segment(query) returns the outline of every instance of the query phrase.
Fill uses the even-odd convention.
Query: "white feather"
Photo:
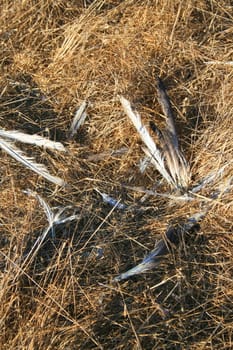
[[[16,160],[20,162],[28,168],[47,179],[48,181],[52,182],[57,185],[63,186],[65,184],[63,180],[61,178],[51,175],[43,164],[39,164],[35,162],[33,158],[27,156],[19,149],[13,144],[12,143],[1,138],[0,139],[0,147],[10,155]]]
[[[146,156],[142,159],[140,159],[138,166],[141,173],[143,174],[149,165],[151,165],[151,157]]]
[[[166,241],[170,241],[173,244],[178,245],[181,238],[182,233],[189,232],[194,228],[196,224],[202,220],[205,216],[208,210],[207,208],[202,211],[195,214],[191,217],[187,219],[184,223],[179,226],[178,230],[174,227],[168,228],[165,234],[165,238],[163,238],[157,242],[155,248],[148,254],[146,256],[143,261],[131,269],[121,274],[114,278],[114,282],[119,282],[128,278],[132,276],[144,273],[151,270],[159,265],[161,258],[169,253],[169,248]]]
[[[69,138],[72,138],[80,127],[84,122],[87,116],[86,112],[85,110],[87,106],[87,102],[85,101],[83,101],[81,105],[76,112],[71,125],[69,133]]]
[[[6,138],[12,139],[20,142],[37,145],[38,146],[55,150],[60,151],[66,151],[65,148],[62,143],[49,140],[49,139],[43,137],[36,134],[32,135],[21,132],[14,130],[8,131],[1,129],[0,130],[0,136]]]
[[[48,225],[44,230],[41,235],[37,238],[21,266],[23,268],[27,265],[25,264],[30,264],[33,260],[37,254],[45,240],[50,231],[53,238],[55,236],[54,227],[56,225],[63,224],[69,221],[71,221],[75,220],[81,216],[77,215],[72,215],[67,217],[63,217],[61,216],[64,211],[68,208],[71,208],[69,207],[65,207],[61,208],[56,212],[51,209],[46,201],[39,195],[35,192],[34,192],[29,189],[22,192],[32,196],[38,200],[44,210],[48,220]]]
[[[33,191],[29,189],[25,190],[23,192],[30,196],[32,196],[37,199],[44,210],[45,213],[50,226],[52,227],[54,222],[54,214],[52,210],[49,206],[48,204],[40,195]]]
[[[168,183],[174,186],[174,183],[171,177],[165,168],[163,158],[160,151],[159,150],[156,145],[149,133],[147,129],[142,123],[140,115],[135,111],[133,111],[130,103],[128,100],[121,96],[120,101],[123,107],[125,112],[130,119],[134,125],[146,147],[144,150],[147,156],[151,157],[151,160],[157,169],[166,180]]]

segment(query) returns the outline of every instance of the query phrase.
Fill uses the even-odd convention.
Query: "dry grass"
[[[0,318],[1,326],[0,349],[54,349],[58,350],[91,349],[231,349],[233,345],[233,285],[232,190],[223,192],[232,177],[233,89],[233,66],[225,64],[206,64],[207,61],[227,62],[233,60],[233,6],[230,0],[190,0],[104,1],[1,0],[0,28],[1,96],[0,127],[45,135],[64,143],[68,151],[64,154],[56,154],[29,146],[22,147],[70,185],[66,188],[57,188],[1,152],[0,248],[1,300]],[[143,205],[149,207],[145,212],[121,212],[103,203],[94,187],[132,205],[140,205],[141,193],[124,188],[123,185],[140,186],[151,189],[162,177],[150,167],[142,176],[138,170],[138,164],[143,154],[137,134],[121,108],[118,95],[123,95],[135,104],[145,123],[154,120],[161,126],[163,121],[155,90],[155,78],[158,74],[165,80],[177,117],[178,131],[182,148],[191,165],[193,186],[211,173],[217,173],[223,166],[224,172],[202,190],[193,202],[185,203],[149,196]],[[140,261],[165,231],[169,223],[178,222],[198,211],[206,202],[211,207],[198,233],[194,233],[154,271],[119,284],[113,284],[111,279]],[[26,196],[22,191],[28,188],[38,192],[52,207],[72,205],[80,215],[80,219],[57,228],[55,239],[47,240],[31,264],[22,270],[22,258],[47,224],[45,215],[35,198]],[[67,141],[67,134],[75,111],[84,99],[89,101],[88,118],[73,141]],[[222,192],[215,201],[209,197],[218,189]],[[120,155],[110,152],[126,147],[126,152]],[[165,184],[159,191],[169,191]],[[103,248],[103,256],[99,256],[99,248]]]

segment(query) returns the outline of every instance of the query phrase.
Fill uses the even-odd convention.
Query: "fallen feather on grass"
[[[134,125],[140,136],[142,140],[145,144],[147,148],[147,149],[143,150],[145,151],[147,156],[151,158],[151,160],[157,169],[170,185],[174,188],[175,184],[171,177],[165,168],[164,160],[162,155],[149,133],[147,129],[142,123],[141,118],[137,111],[133,111],[133,110],[129,101],[122,96],[121,95],[120,100],[125,112],[130,119]]]
[[[36,145],[41,147],[48,148],[52,150],[62,151],[62,152],[66,151],[66,150],[63,144],[59,142],[52,141],[39,135],[35,134],[32,135],[17,131],[18,130],[5,131],[7,130],[0,129],[0,137],[2,137],[15,140],[20,142],[25,143]]]
[[[199,192],[202,189],[208,184],[212,183],[213,182],[219,177],[221,176],[222,177],[226,168],[233,163],[233,159],[226,164],[223,165],[219,170],[214,173],[214,172],[211,173],[205,177],[196,185],[190,190],[190,192],[195,193]]]
[[[164,198],[166,198],[177,201],[189,201],[194,200],[195,197],[190,194],[184,193],[184,194],[179,196],[177,195],[173,195],[169,193],[161,193],[154,190],[148,190],[142,187],[137,186],[133,186],[123,185],[124,188],[137,192],[142,193],[148,196],[156,196]]]
[[[35,197],[39,202],[44,210],[45,213],[48,221],[48,225],[44,230],[41,235],[37,238],[29,252],[26,257],[22,265],[23,269],[26,265],[31,263],[34,259],[41,247],[49,233],[51,232],[51,233],[53,239],[55,235],[54,230],[55,226],[57,226],[61,224],[78,219],[81,216],[75,214],[67,217],[61,215],[63,214],[66,209],[71,207],[64,207],[60,208],[55,212],[51,209],[47,202],[39,195],[37,193],[30,190],[25,190],[24,193],[31,196]]]
[[[67,209],[74,208],[71,206],[67,206],[59,208],[55,208],[51,209],[45,200],[39,195],[35,192],[28,189],[29,190],[22,191],[26,194],[35,197],[39,202],[44,210],[45,213],[50,226],[52,227],[52,226],[66,223],[66,222],[75,220],[75,219],[79,218],[79,215],[73,214],[75,215],[67,216],[62,216],[62,215]]]
[[[72,139],[77,132],[77,131],[83,124],[84,123],[87,116],[86,110],[85,112],[87,106],[87,102],[85,101],[83,101],[81,105],[76,112],[74,117],[68,134],[68,138],[71,139]]]
[[[158,99],[162,107],[166,120],[166,128],[162,131],[158,129],[154,123],[151,123],[151,128],[158,136],[161,146],[161,152],[160,150],[150,135],[148,130],[142,123],[141,117],[138,112],[132,109],[130,102],[121,96],[120,100],[125,112],[132,122],[140,136],[146,146],[143,149],[148,158],[168,183],[172,187],[182,191],[187,190],[190,180],[190,169],[183,155],[179,149],[177,133],[176,133],[174,116],[172,111],[171,104],[162,80],[158,77],[157,86]],[[143,172],[147,164],[143,164],[142,168]]]
[[[104,202],[112,206],[113,207],[114,207],[121,210],[125,210],[127,207],[127,205],[123,203],[120,203],[120,201],[108,195],[107,194],[100,191],[96,188],[95,187],[95,191],[99,193],[101,196]]]
[[[35,192],[30,190],[31,189],[26,189],[28,190],[24,190],[23,193],[28,194],[26,195],[31,196],[37,199],[41,206],[43,208],[46,215],[48,221],[51,226],[53,225],[54,218],[54,214],[52,210],[46,201],[39,195]]]
[[[18,148],[11,142],[0,138],[0,147],[10,155],[16,160],[23,164],[25,166],[33,171],[39,175],[45,178],[49,181],[54,183],[55,184],[60,186],[64,186],[66,184],[65,183],[61,178],[51,175],[46,167],[42,164],[40,164],[36,163],[34,159],[25,155],[23,151]]]
[[[166,118],[166,122],[167,126],[166,130],[169,135],[169,142],[171,142],[174,148],[178,150],[179,146],[178,145],[178,139],[175,126],[175,122],[173,113],[170,101],[168,96],[164,85],[161,79],[158,76],[157,81],[157,90],[158,100],[163,110],[164,115]]]
[[[161,79],[159,77],[157,80],[157,90],[158,100],[161,105],[165,118],[166,122],[166,126],[165,130],[160,131],[160,140],[162,144],[163,151],[171,177],[172,177],[178,188],[187,189],[189,184],[190,178],[190,170],[186,161],[184,157],[179,148],[178,138],[175,126],[175,120],[170,100],[165,87]]]
[[[139,165],[138,165],[140,173],[143,174],[148,166],[151,164],[151,157],[145,156],[144,158],[139,161]]]
[[[125,272],[114,278],[114,282],[118,282],[127,279],[132,276],[144,273],[149,271],[156,267],[160,263],[161,259],[164,255],[167,255],[170,251],[173,245],[177,246],[181,239],[183,233],[188,232],[194,229],[198,222],[202,220],[206,213],[206,210],[201,212],[197,213],[190,218],[182,225],[178,227],[170,227],[166,232],[164,238],[159,241],[158,242],[153,250],[145,257],[141,263],[126,272]]]

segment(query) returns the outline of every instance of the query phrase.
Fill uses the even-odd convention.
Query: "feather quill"
[[[0,137],[2,137],[15,140],[21,142],[31,144],[50,149],[60,151],[66,151],[66,150],[62,143],[49,140],[49,139],[43,137],[36,134],[32,135],[17,131],[16,130],[8,131],[1,129],[0,130]]]
[[[36,163],[34,159],[25,155],[22,151],[9,141],[3,140],[5,139],[0,138],[0,148],[1,148],[16,160],[23,164],[25,166],[33,171],[39,175],[45,177],[48,181],[52,182],[57,185],[61,186],[65,185],[64,181],[60,178],[52,175],[48,172],[47,168],[42,164],[40,164]]]

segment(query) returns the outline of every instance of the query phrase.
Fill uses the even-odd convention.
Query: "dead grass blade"
[[[42,130],[48,130],[49,135],[57,135],[56,141],[67,137],[67,153],[40,152],[31,145],[21,146],[17,140],[2,136],[3,142],[7,139],[48,168],[52,175],[68,179],[71,185],[61,189],[20,165],[2,150],[0,160],[0,181],[1,189],[0,212],[0,313],[1,327],[0,350],[42,350],[139,349],[148,350],[155,349],[232,350],[233,321],[233,269],[233,238],[232,234],[233,208],[232,118],[233,114],[232,43],[233,26],[232,1],[182,1],[58,0],[22,1],[2,0],[0,8],[0,59],[1,63],[0,86],[0,126],[6,130],[18,130],[40,135]],[[117,98],[120,94],[129,99],[134,113],[132,98],[142,104],[138,109],[141,119],[159,150],[163,166],[170,177],[168,182],[152,163],[153,155],[148,151],[150,164],[143,176],[138,169],[138,160],[146,155],[137,147],[133,149],[136,139],[147,149]],[[174,244],[166,240],[167,223],[180,221],[181,225],[196,213],[208,207],[208,212],[201,224],[200,234],[184,234],[180,245],[169,253]],[[156,260],[154,236],[163,241],[157,250],[168,252],[155,267],[143,277],[139,275],[105,288],[103,284],[145,260],[140,272]],[[86,99],[91,102],[88,125],[80,128],[69,143],[68,134],[76,111]],[[167,75],[164,84],[171,79],[176,83],[171,90],[167,88],[165,97],[171,97],[164,107],[158,103],[154,77]],[[54,224],[49,232],[44,232],[57,214],[59,223],[76,213],[76,204],[81,217],[64,227]],[[180,181],[183,161],[179,153],[184,154],[190,166],[191,179]],[[173,143],[166,110],[172,108],[177,135]],[[22,195],[22,190],[29,187],[40,195],[36,200]],[[126,198],[127,209],[120,211],[116,206],[120,198]],[[156,137],[145,122],[151,120],[157,124]],[[31,259],[45,234],[45,240],[35,257]],[[93,193],[96,186],[104,196]],[[62,212],[67,204],[72,207]],[[59,208],[49,207],[58,203]],[[120,263],[120,272],[115,270]],[[184,144],[187,153],[181,149]]]
[[[233,66],[233,61],[208,61],[206,62],[205,63],[205,64],[210,65],[220,65]]]
[[[53,304],[57,306],[59,310],[58,314],[62,316],[67,320],[75,325],[84,333],[86,337],[90,338],[92,342],[96,345],[98,349],[103,350],[103,348],[101,345],[86,328],[81,325],[76,319],[72,317],[64,307],[54,298],[39,284],[20,266],[18,265],[6,255],[2,252],[0,252],[0,254],[4,256],[4,258],[10,262],[13,266],[17,268],[19,274],[25,275],[38,289],[38,290],[42,291],[44,295],[48,297],[48,299],[50,299]]]

